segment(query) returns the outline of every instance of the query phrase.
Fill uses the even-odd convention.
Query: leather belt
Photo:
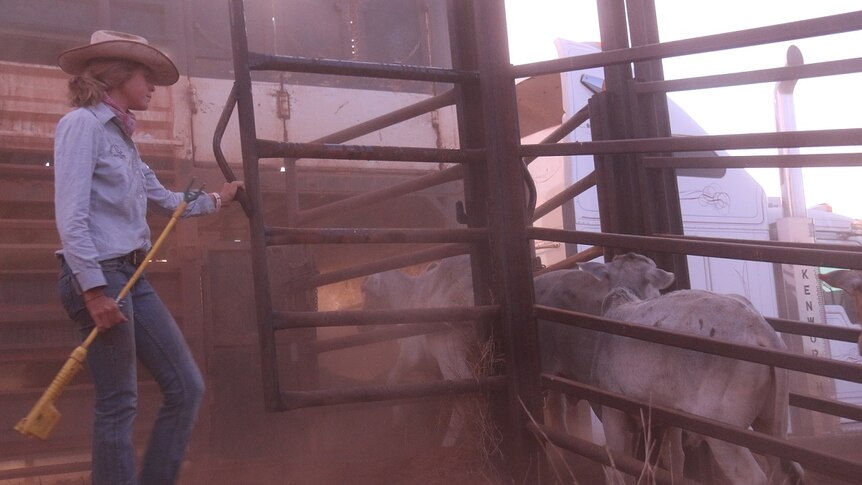
[[[137,249],[120,258],[135,266],[138,266],[143,263],[146,259],[147,251],[141,249]]]
[[[143,263],[146,259],[148,252],[142,249],[137,249],[125,255],[114,258],[109,259],[103,261],[120,261],[129,263],[135,266],[138,266]],[[65,257],[61,254],[56,254],[57,257],[61,264],[65,263]]]
[[[127,254],[114,258],[109,259],[103,261],[120,261],[128,263],[134,266],[138,266],[144,262],[146,258],[147,251],[141,249],[137,249]]]

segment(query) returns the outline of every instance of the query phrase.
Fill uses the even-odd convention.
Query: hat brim
[[[97,43],[70,49],[60,54],[57,61],[60,68],[68,74],[77,75],[82,74],[90,60],[101,58],[130,60],[141,64],[149,68],[152,72],[152,80],[155,85],[166,86],[172,85],[178,81],[179,77],[178,70],[170,58],[154,47],[137,42],[118,40]]]

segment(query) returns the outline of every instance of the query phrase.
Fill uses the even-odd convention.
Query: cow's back
[[[775,384],[772,372],[768,366],[603,333],[599,339],[597,357],[592,371],[599,385],[607,389],[727,422],[747,426],[763,411],[763,397],[773,394]],[[612,319],[727,341],[775,349],[786,348],[781,340],[760,314],[743,299],[696,290],[680,290],[655,299],[618,304],[607,311],[605,317]]]

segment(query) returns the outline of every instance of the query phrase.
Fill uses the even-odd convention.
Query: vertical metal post
[[[501,419],[505,423],[503,448],[514,482],[521,484],[540,483],[541,447],[529,430],[530,419],[542,422],[542,406],[536,323],[533,307],[532,262],[526,228],[529,223],[527,211],[520,147],[515,88],[509,57],[504,0],[474,0],[476,40],[484,127],[484,142],[487,152],[485,175],[488,190],[487,211],[489,226],[494,295],[502,310],[495,333],[506,357],[506,369],[508,378],[507,401]]]
[[[250,239],[256,313],[261,354],[261,368],[264,392],[265,407],[267,411],[280,411],[280,389],[277,370],[275,338],[272,321],[272,307],[267,260],[267,250],[264,229],[262,193],[259,170],[259,161],[256,149],[256,131],[250,74],[248,42],[245,20],[243,0],[230,0],[230,14],[235,80],[237,91],[237,107],[245,187],[251,208],[250,227]]]
[[[633,154],[613,155],[595,156],[597,187],[602,231],[631,234],[645,234],[645,228],[640,205],[644,197],[637,179],[638,174]],[[589,105],[593,140],[602,140],[635,138],[631,120],[631,98],[628,94],[628,85],[632,78],[631,67],[627,64],[604,67],[606,91],[591,98]],[[606,50],[629,48],[624,0],[601,0],[597,2],[602,47]]]
[[[640,164],[640,157],[638,157],[638,179],[645,197],[642,204],[646,235],[659,233],[672,234],[684,234],[676,173],[674,169],[646,170]],[[671,132],[666,95],[662,93],[650,93],[631,100],[631,106],[638,111],[631,114],[635,136],[639,138],[671,136]],[[632,47],[660,43],[654,0],[626,0],[630,36]],[[690,284],[686,255],[662,253],[650,254],[662,268],[674,272],[676,288],[689,288]],[[634,63],[634,78],[640,81],[659,81],[664,79],[662,60],[654,60]]]

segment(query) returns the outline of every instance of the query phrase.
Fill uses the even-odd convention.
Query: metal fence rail
[[[826,453],[819,452],[808,447],[792,444],[785,440],[718,422],[658,405],[631,400],[623,395],[543,373],[542,378],[546,388],[573,395],[591,402],[616,408],[635,416],[648,416],[651,423],[660,423],[681,428],[746,447],[756,452],[780,457],[797,462],[805,468],[822,472],[828,475],[854,481],[862,474],[862,464]]]

